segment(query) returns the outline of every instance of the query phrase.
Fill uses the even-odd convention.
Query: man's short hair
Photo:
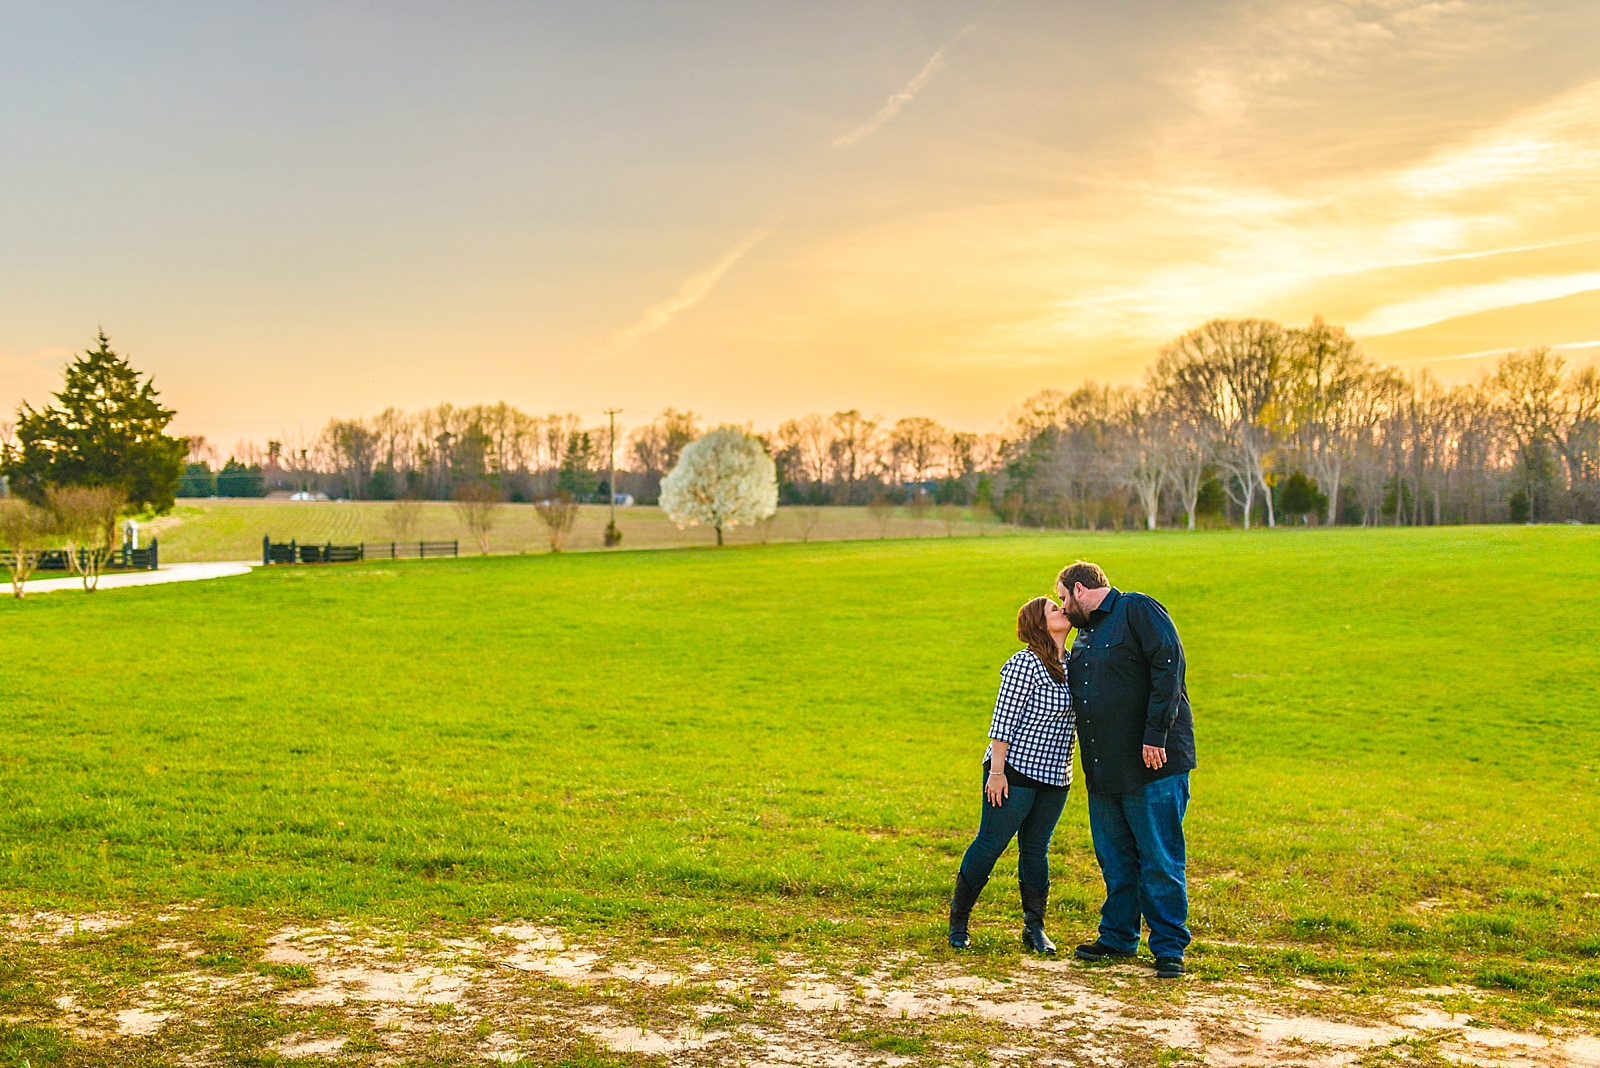
[[[1107,588],[1110,584],[1103,570],[1096,563],[1080,560],[1063,569],[1058,576],[1058,584],[1064,589],[1070,592],[1077,584],[1081,584],[1087,589]]]

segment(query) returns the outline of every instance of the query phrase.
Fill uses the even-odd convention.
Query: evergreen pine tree
[[[188,441],[164,433],[176,411],[163,407],[156,390],[124,359],[109,348],[108,337],[100,331],[97,348],[84,353],[66,368],[63,390],[55,395],[57,403],[37,411],[25,402],[19,410],[16,431],[17,446],[0,465],[9,479],[12,491],[35,502],[43,502],[46,487],[59,485],[112,486],[123,489],[131,509],[147,507],[161,513],[170,510],[184,472]]]

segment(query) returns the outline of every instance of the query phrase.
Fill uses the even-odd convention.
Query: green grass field
[[[162,562],[260,559],[263,534],[284,542],[386,543],[398,537],[388,521],[390,503],[377,501],[302,502],[224,498],[179,500],[172,513],[146,524],[146,540],[151,532],[160,538]],[[864,507],[828,507],[809,509],[782,508],[769,522],[725,531],[729,545],[860,539],[1027,535],[1033,532],[997,523],[992,515],[979,519],[966,509],[953,524],[935,508],[925,508],[920,516],[906,508],[896,509],[881,526]],[[678,529],[658,507],[638,506],[616,509],[624,548],[674,548],[715,545],[715,533],[708,527]],[[548,552],[547,536],[531,504],[502,504],[491,536],[490,553]],[[410,539],[459,540],[462,555],[479,554],[478,546],[450,502],[422,501],[419,521]],[[601,548],[609,511],[603,506],[583,506],[565,547],[579,551]]]
[[[1582,528],[1452,528],[951,539],[491,558],[264,570],[243,578],[86,595],[57,593],[3,606],[6,655],[0,667],[0,906],[147,909],[198,898],[253,915],[361,918],[405,925],[518,917],[760,947],[940,948],[948,885],[979,814],[979,765],[999,664],[1014,650],[1013,611],[1079,555],[1102,562],[1117,585],[1153,593],[1171,608],[1187,644],[1201,758],[1189,823],[1196,964],[1201,974],[1296,974],[1355,984],[1470,982],[1557,1005],[1600,1005],[1599,756],[1600,531]],[[1078,789],[1056,835],[1051,928],[1061,942],[1092,934],[1099,885]],[[1003,860],[974,920],[979,951],[1014,954],[1014,851]]]

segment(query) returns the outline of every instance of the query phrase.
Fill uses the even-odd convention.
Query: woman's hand
[[[1004,772],[996,770],[991,772],[986,781],[984,790],[986,798],[993,806],[1000,807],[1009,795],[1009,784]]]

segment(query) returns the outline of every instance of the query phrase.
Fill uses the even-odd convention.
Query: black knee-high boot
[[[1033,885],[1019,880],[1019,889],[1025,920],[1022,941],[1026,948],[1042,954],[1055,955],[1058,949],[1044,932],[1044,919],[1048,898],[1049,884]]]
[[[968,882],[962,873],[958,870],[950,906],[948,942],[953,949],[969,949],[968,925],[970,914],[987,880],[974,884]]]

